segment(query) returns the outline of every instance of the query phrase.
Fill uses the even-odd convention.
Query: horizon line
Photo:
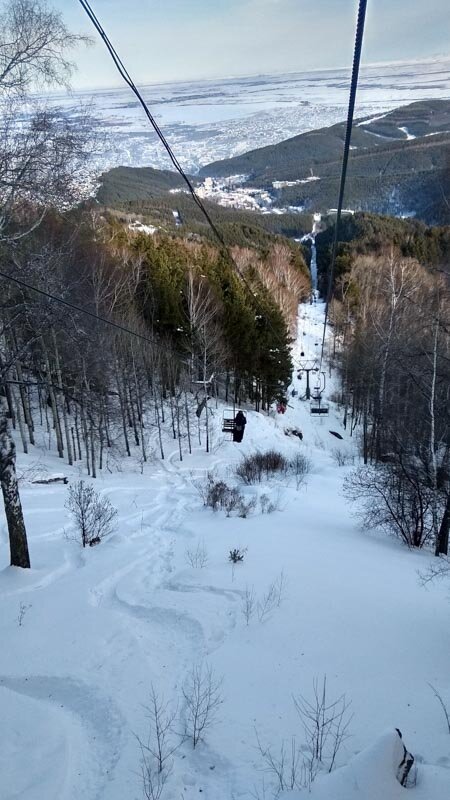
[[[312,73],[319,73],[345,71],[351,72],[351,66],[342,66],[311,68],[262,72],[219,75],[212,77],[199,77],[181,80],[175,79],[165,79],[157,81],[136,81],[140,86],[145,87],[149,86],[182,85],[196,83],[205,83],[217,81],[236,80],[247,78],[258,78],[287,75],[298,75]],[[361,71],[367,68],[427,64],[435,62],[450,61],[450,53],[431,56],[421,59],[405,59],[390,61],[378,61],[365,63],[361,67]],[[115,84],[72,87],[65,90],[58,89],[44,93],[48,96],[58,96],[85,92],[114,91],[126,87],[122,81]],[[43,91],[32,93],[42,96]]]

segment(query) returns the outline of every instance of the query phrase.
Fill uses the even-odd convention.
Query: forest
[[[346,180],[346,206],[351,209],[395,215],[409,213],[430,224],[448,224],[450,220],[447,196],[450,188],[449,157],[449,101],[444,99],[429,99],[408,104],[382,115],[380,119],[355,121],[352,131],[352,152]],[[281,206],[302,205],[308,212],[319,211],[323,213],[335,206],[338,192],[342,150],[346,124],[342,122],[331,126],[305,132],[286,140],[227,159],[211,163],[200,170],[200,175],[217,177],[238,174],[246,174],[248,184],[272,190],[272,182],[286,180],[295,183],[278,189],[276,203]],[[317,180],[305,182],[312,175]],[[406,138],[405,130],[410,132],[410,139]]]
[[[9,419],[20,432],[24,449],[34,442],[33,431],[36,421],[47,424],[50,447],[53,435],[61,459],[85,461],[88,472],[94,476],[104,463],[104,449],[110,446],[119,422],[126,450],[130,455],[129,436],[142,448],[142,459],[147,460],[142,430],[145,407],[152,406],[157,426],[164,418],[164,401],[169,397],[174,438],[180,438],[180,426],[189,428],[190,414],[215,397],[237,404],[247,402],[264,411],[274,399],[284,397],[292,369],[289,345],[289,330],[294,325],[298,301],[309,294],[309,281],[302,256],[280,240],[261,253],[257,248],[236,248],[228,255],[209,243],[132,233],[113,218],[75,211],[64,215],[48,211],[40,225],[13,246],[4,241],[1,250],[3,269],[23,283],[5,283],[3,314],[2,380]],[[63,306],[29,288],[45,286],[49,294],[71,305]],[[137,333],[136,338],[98,320],[96,316]],[[208,420],[207,408],[202,419]]]
[[[337,399],[341,406],[345,425],[359,437],[363,465],[347,479],[345,490],[350,501],[362,503],[362,517],[367,528],[379,526],[396,535],[410,547],[433,546],[437,555],[448,553],[450,518],[450,303],[448,279],[450,228],[429,228],[418,222],[360,214],[344,218],[340,230],[330,314],[333,328],[332,358],[340,372],[341,390]],[[333,225],[317,236],[317,260],[321,284],[325,292],[329,258],[334,231]]]
[[[234,247],[226,249],[189,230],[160,232],[153,237],[131,231],[126,222],[87,199],[80,207],[80,184],[96,144],[87,111],[70,124],[63,115],[37,107],[25,135],[19,125],[22,103],[30,100],[31,86],[65,85],[73,69],[66,52],[85,41],[69,32],[57,13],[19,0],[6,7],[3,23],[12,41],[1,50],[0,88],[4,109],[2,118],[3,154],[0,169],[2,209],[0,251],[2,282],[0,371],[2,388],[2,485],[12,544],[12,563],[26,566],[27,556],[21,550],[21,516],[14,471],[14,446],[9,426],[18,431],[25,453],[34,443],[35,425],[46,425],[48,441],[69,464],[83,461],[90,476],[105,466],[105,452],[119,435],[129,456],[131,438],[142,451],[143,462],[147,459],[143,432],[145,409],[150,408],[159,431],[169,403],[174,440],[188,435],[191,449],[190,426],[202,417],[208,450],[208,401],[221,397],[234,405],[246,402],[266,411],[274,399],[284,397],[291,373],[290,336],[294,328],[298,303],[310,293],[309,275],[300,247],[259,230],[259,240],[233,222],[228,240]],[[36,53],[34,43],[37,34],[42,45]],[[173,183],[166,175],[165,186]]]
[[[0,769],[8,800],[191,800],[245,800],[394,800],[406,793],[419,800],[447,800],[449,792],[448,580],[450,576],[450,228],[366,212],[346,213],[337,228],[334,214],[265,214],[222,207],[185,192],[175,172],[121,167],[93,176],[100,141],[88,106],[75,116],[40,101],[46,92],[69,89],[74,67],[70,54],[92,43],[86,36],[70,33],[61,14],[42,0],[4,0],[0,5],[0,480],[2,492],[0,586],[2,598],[0,668],[2,723]],[[310,174],[310,157],[334,150],[328,185],[334,197],[343,125],[304,135],[305,159],[294,167],[297,141],[269,148],[268,176],[284,165],[287,177]],[[430,109],[446,115],[448,103],[414,107],[414,129],[427,135]],[[422,147],[418,163],[435,158],[441,179],[445,120],[438,118],[435,157]],[[398,111],[374,123],[387,135],[412,119]],[[268,151],[240,157],[240,163],[264,162]],[[354,140],[363,145],[369,134],[357,126]],[[363,197],[368,176],[360,174],[356,186]],[[395,157],[403,148],[398,140],[385,149]],[[440,209],[448,202],[438,183]]]
[[[101,206],[116,214],[121,220],[136,219],[158,226],[167,231],[180,234],[195,233],[210,239],[214,236],[201,212],[187,195],[185,191],[180,191],[173,195],[169,190],[182,188],[182,179],[175,173],[149,168],[118,167],[110,170],[101,175],[96,197]],[[276,235],[299,238],[311,231],[313,220],[312,213],[285,212],[278,214],[262,214],[255,212],[221,206],[205,199],[205,206],[210,214],[220,226],[227,244],[263,244]],[[174,207],[179,212],[181,223],[180,228],[175,225],[173,214]],[[197,178],[189,176],[195,188],[198,182]]]

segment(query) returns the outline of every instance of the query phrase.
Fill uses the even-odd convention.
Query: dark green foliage
[[[108,171],[101,176],[101,184],[96,197],[102,205],[120,208],[124,200],[144,201],[155,198],[166,193],[171,189],[183,188],[185,185],[183,179],[175,172],[168,170],[160,170],[152,168],[134,168],[121,166]]]
[[[429,100],[411,104],[395,110],[366,126],[355,125],[352,132],[352,150],[349,161],[345,198],[345,206],[362,211],[369,210],[396,215],[409,212],[431,224],[448,224],[450,220],[449,198],[450,194],[450,102],[446,100]],[[325,128],[304,133],[274,145],[257,149],[236,157],[212,163],[200,169],[200,176],[221,177],[238,174],[247,175],[249,184],[276,192],[276,203],[281,207],[292,205],[302,206],[307,210],[324,212],[336,206],[345,132],[345,122]],[[273,189],[273,181],[304,181],[312,175],[321,180]],[[417,137],[408,141],[404,128]]]
[[[426,266],[447,269],[450,262],[450,227],[429,227],[417,220],[409,219],[405,220],[368,213],[358,213],[353,215],[343,215],[341,222],[335,270],[335,284],[342,275],[349,273],[354,262],[358,255],[369,254],[378,255],[392,246],[404,257],[414,258]],[[316,236],[317,262],[320,290],[324,293],[326,289],[326,277],[328,272],[335,227],[330,218],[331,225]]]
[[[243,561],[244,559],[245,551],[238,548],[235,548],[229,551],[229,561],[235,564]]]
[[[143,168],[118,167],[102,174],[102,183],[97,194],[97,200],[126,221],[139,217],[142,221],[155,225],[184,237],[188,234],[200,235],[215,242],[214,235],[200,210],[186,192],[184,182],[174,172]],[[204,204],[215,223],[219,226],[227,244],[243,246],[266,246],[276,234],[297,238],[312,230],[312,215],[307,213],[263,214],[251,211],[240,210],[224,207],[206,200]],[[173,213],[174,209],[179,212],[182,223],[181,227],[176,227]],[[180,192],[170,194],[170,189],[184,189]],[[197,181],[193,178],[194,186]]]
[[[257,408],[265,408],[289,383],[292,367],[286,323],[281,312],[259,279],[256,271],[250,271],[244,285],[229,256],[208,244],[190,243],[166,236],[156,238],[143,235],[135,238],[131,248],[143,262],[136,300],[138,311],[159,337],[169,336],[178,351],[189,351],[191,333],[189,329],[185,290],[188,269],[193,269],[197,275],[201,275],[213,292],[217,308],[216,320],[222,329],[228,356],[222,367],[238,375],[241,387],[240,396],[249,398]],[[299,269],[305,266],[297,254]],[[255,259],[260,255],[255,249]]]

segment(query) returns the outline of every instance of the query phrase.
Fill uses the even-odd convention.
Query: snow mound
[[[403,744],[396,730],[389,730],[379,737],[375,743],[357,755],[345,766],[330,774],[318,777],[314,783],[311,792],[305,791],[284,793],[280,796],[285,800],[369,800],[441,800],[448,800],[450,793],[450,773],[448,769],[421,764],[418,769],[416,783],[407,789],[401,786],[396,776],[398,767],[403,757]]]

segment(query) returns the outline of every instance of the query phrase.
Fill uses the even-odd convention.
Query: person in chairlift
[[[244,431],[247,420],[243,412],[239,410],[235,417],[234,422],[235,420],[235,426],[233,432],[233,442],[241,442],[244,434]]]

